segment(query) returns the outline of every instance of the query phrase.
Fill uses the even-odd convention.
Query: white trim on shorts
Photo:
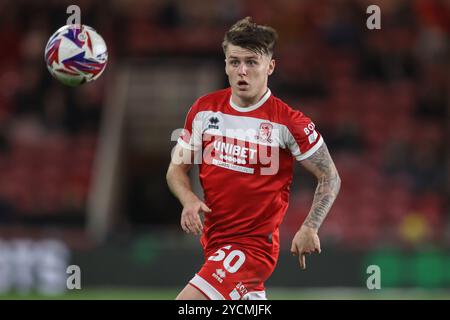
[[[201,290],[209,299],[214,300],[225,300],[225,299],[219,291],[218,291],[210,284],[207,281],[197,274],[188,282],[191,284]]]
[[[249,292],[245,294],[242,298],[242,300],[267,300],[266,296],[266,292],[264,291],[252,291],[254,292]]]

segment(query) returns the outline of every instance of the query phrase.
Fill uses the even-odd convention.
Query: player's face
[[[232,90],[233,98],[236,98],[238,104],[243,104],[240,106],[246,106],[256,103],[265,93],[267,89],[268,76],[273,72],[275,65],[275,61],[270,56],[263,54],[258,54],[254,52],[235,45],[229,44],[226,50],[226,60],[225,58],[226,65],[225,69],[228,76],[230,85]]]

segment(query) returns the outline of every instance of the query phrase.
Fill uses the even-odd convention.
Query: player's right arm
[[[200,217],[200,212],[208,212],[212,211],[193,193],[190,183],[188,173],[192,166],[194,154],[194,151],[184,148],[180,144],[176,144],[166,176],[168,185],[173,194],[178,198],[183,207],[181,218],[181,227],[185,232],[197,235],[202,233],[203,227]]]

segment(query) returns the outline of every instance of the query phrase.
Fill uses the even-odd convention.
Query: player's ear
[[[273,59],[271,59],[269,63],[268,70],[268,75],[271,75],[273,72],[275,68],[275,60]]]

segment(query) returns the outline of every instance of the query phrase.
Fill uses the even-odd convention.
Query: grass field
[[[314,289],[303,289],[267,288],[267,295],[270,300],[375,300],[379,299],[392,300],[450,300],[450,290],[399,289],[383,289],[370,291],[366,289],[340,288]],[[47,296],[36,294],[8,294],[0,295],[0,299],[7,300],[15,300],[19,299],[24,300],[88,300],[173,300],[179,289],[155,288],[138,289],[134,288],[90,288],[70,291],[63,295]]]

